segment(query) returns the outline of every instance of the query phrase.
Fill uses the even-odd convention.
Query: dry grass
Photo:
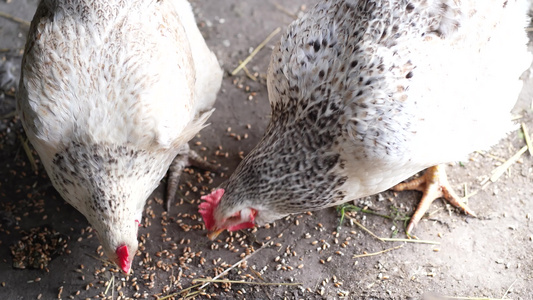
[[[233,76],[235,75],[248,64],[251,60],[269,41],[281,31],[281,27],[278,27],[264,40],[258,45],[246,59],[244,59],[240,65],[231,72],[232,77]]]
[[[30,22],[19,18],[11,15],[7,13],[0,11],[0,17],[2,17],[4,18],[20,24],[21,25],[29,27],[31,24]]]

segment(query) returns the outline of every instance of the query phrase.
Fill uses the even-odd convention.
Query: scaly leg
[[[179,151],[177,155],[169,167],[168,176],[167,188],[166,193],[166,210],[169,211],[173,200],[176,194],[178,187],[180,176],[185,167],[191,166],[210,171],[215,172],[221,171],[221,168],[210,163],[206,161],[199,155],[195,151],[190,149],[188,144],[184,144]]]
[[[406,229],[406,233],[410,234],[413,229],[418,223],[424,215],[433,201],[442,197],[452,205],[461,209],[467,214],[474,216],[477,216],[473,211],[468,208],[466,204],[462,202],[461,198],[454,192],[448,181],[444,166],[439,165],[428,168],[426,171],[421,177],[414,179],[408,182],[398,184],[392,188],[394,191],[415,190],[423,192],[422,198]]]

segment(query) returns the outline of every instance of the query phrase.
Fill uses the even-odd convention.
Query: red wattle
[[[119,246],[116,250],[116,252],[118,259],[119,267],[121,268],[124,273],[128,274],[130,270],[131,266],[131,261],[129,261],[129,251],[126,245],[121,245],[123,246]]]
[[[246,223],[241,223],[234,226],[228,227],[227,230],[230,231],[235,231],[243,229],[253,228],[256,225],[252,222],[244,222]]]

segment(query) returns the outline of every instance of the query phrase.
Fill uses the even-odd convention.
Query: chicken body
[[[26,133],[37,151],[53,184],[64,199],[83,214],[97,232],[106,255],[127,273],[138,247],[137,232],[146,199],[158,185],[178,151],[201,129],[211,113],[216,94],[221,84],[222,72],[214,55],[207,47],[197,27],[189,3],[184,0],[163,1],[151,0],[122,1],[116,0],[43,0],[39,5],[31,26],[23,60],[18,100],[18,108]]]
[[[463,158],[472,151],[490,147],[511,130],[510,111],[516,101],[521,85],[519,75],[529,66],[530,58],[526,48],[527,39],[524,30],[527,9],[523,1],[447,1],[323,0],[302,17],[291,24],[272,54],[268,75],[268,93],[272,111],[272,118],[261,141],[241,163],[225,185],[222,193],[208,197],[201,208],[208,229],[215,230],[242,228],[239,224],[266,223],[290,214],[328,207],[383,191],[425,168]]]

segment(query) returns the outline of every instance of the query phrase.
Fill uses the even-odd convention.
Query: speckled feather
[[[286,215],[330,206],[380,192],[423,169],[441,163],[460,159],[472,151],[489,147],[503,137],[512,127],[509,113],[515,102],[521,85],[519,75],[529,66],[530,58],[526,48],[525,22],[526,8],[521,1],[354,1],[323,0],[305,15],[291,24],[272,55],[268,76],[268,87],[272,118],[261,141],[241,163],[224,187],[225,193],[214,214],[219,223],[245,207],[258,210],[257,223],[269,222]]]
[[[23,60],[18,102],[18,108],[28,137],[36,149],[54,185],[64,199],[85,215],[91,224],[98,232],[106,253],[113,261],[118,246],[126,244],[132,257],[137,249],[137,222],[141,221],[143,207],[147,198],[159,183],[179,149],[184,145],[200,130],[211,113],[216,93],[220,87],[222,72],[214,55],[209,51],[197,27],[189,3],[184,0],[141,0],[133,1],[111,0],[66,0],[60,1],[42,0],[38,8],[31,26]]]

